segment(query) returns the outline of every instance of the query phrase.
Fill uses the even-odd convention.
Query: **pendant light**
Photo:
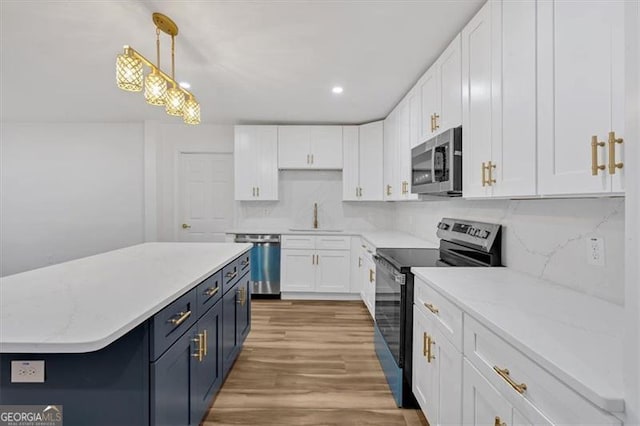
[[[165,105],[165,100],[167,89],[167,82],[157,71],[160,67],[160,29],[156,27],[157,68],[153,68],[151,73],[145,78],[145,98],[147,102],[152,105],[158,105],[160,106]]]

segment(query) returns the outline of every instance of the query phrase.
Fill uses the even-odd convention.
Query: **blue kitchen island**
[[[147,243],[6,277],[0,278],[0,405],[62,405],[64,425],[199,425],[240,352],[251,325],[249,244],[215,243]],[[44,361],[44,377],[35,371],[21,369],[25,362]]]

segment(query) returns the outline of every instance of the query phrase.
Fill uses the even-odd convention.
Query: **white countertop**
[[[430,284],[452,302],[598,407],[610,412],[624,412],[622,369],[623,307],[505,268],[411,268],[415,275]]]
[[[0,353],[79,353],[95,351],[105,347],[136,327],[193,287],[250,248],[252,244],[216,243],[146,243],[5,277],[0,278]]]
[[[274,228],[270,229],[241,228],[226,230],[226,234],[248,234],[303,235],[321,235],[344,236],[359,236],[363,238],[376,248],[438,248],[438,244],[421,239],[405,232],[382,230],[343,230],[339,232],[335,232],[325,231],[321,229],[312,231],[292,231],[289,229],[278,229]]]

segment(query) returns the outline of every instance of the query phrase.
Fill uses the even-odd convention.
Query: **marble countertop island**
[[[622,366],[622,340],[624,311],[622,307],[558,285],[505,268],[411,268],[415,275],[429,284],[456,305],[598,407],[611,412],[624,412]]]
[[[232,260],[251,248],[251,244],[217,243],[147,243],[0,278],[0,353],[83,353],[102,349],[139,325]]]

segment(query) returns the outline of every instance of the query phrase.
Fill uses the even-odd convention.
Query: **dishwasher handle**
[[[265,235],[256,235],[238,234],[235,238],[235,243],[245,243],[268,244],[280,244],[280,235],[271,235],[273,234]]]

